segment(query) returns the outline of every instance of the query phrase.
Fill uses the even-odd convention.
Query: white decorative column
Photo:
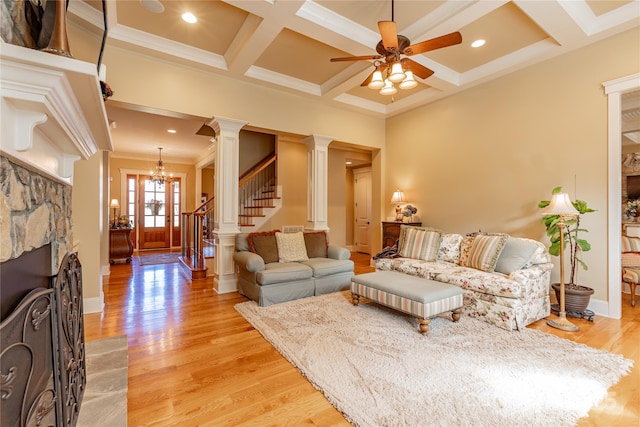
[[[217,137],[217,142],[215,146],[215,216],[214,231],[215,239],[214,290],[218,293],[229,293],[237,290],[237,278],[233,255],[235,248],[235,237],[240,231],[238,225],[238,211],[239,155],[239,132],[248,122],[219,117],[215,117],[207,124],[215,130]]]
[[[327,214],[328,210],[328,145],[335,139],[331,137],[313,134],[302,141],[307,145],[307,160],[308,164],[307,173],[307,220],[306,229],[311,230],[329,230]]]

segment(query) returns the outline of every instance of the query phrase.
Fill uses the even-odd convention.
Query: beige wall
[[[103,170],[105,158],[103,152],[97,152],[88,159],[76,161],[74,165],[74,180],[72,192],[72,228],[74,247],[82,264],[83,286],[83,297],[87,306],[84,312],[93,312],[101,310],[102,296],[102,270],[101,261],[103,257],[102,251],[104,246],[101,241],[108,238],[108,230],[104,221],[103,208],[109,203],[103,200]]]
[[[208,198],[214,197],[215,181],[215,169],[212,167],[208,167],[201,170],[202,181],[202,185],[201,192],[206,193]],[[195,203],[200,205],[200,199]]]
[[[328,168],[328,198],[327,203],[328,225],[330,232],[330,245],[345,246],[348,240],[347,233],[348,209],[347,202],[348,199],[346,181],[347,172],[345,163],[348,153],[344,151],[336,150],[331,150],[329,145]]]
[[[307,167],[307,147],[303,143],[280,139],[277,142],[277,150],[278,156],[277,169],[278,183],[282,188],[282,208],[268,221],[261,228],[262,231],[275,229],[280,229],[286,225],[306,225]]]
[[[239,139],[239,148],[240,152],[239,167],[239,174],[241,175],[254,166],[275,150],[275,141],[276,137],[273,135],[242,130],[241,129]]]
[[[452,232],[464,233],[480,229],[489,232],[504,232],[540,240],[548,244],[537,206],[539,200],[548,199],[552,188],[562,185],[572,198],[584,199],[598,212],[583,216],[582,223],[590,232],[585,236],[592,244],[592,251],[583,254],[590,271],[579,271],[579,282],[595,288],[594,298],[607,301],[607,100],[600,83],[640,72],[640,30],[635,29],[608,39],[387,120],[384,200],[390,199],[393,190],[399,187],[416,206],[424,224]],[[383,203],[383,216],[392,215],[392,207]],[[558,280],[556,267],[553,280]]]

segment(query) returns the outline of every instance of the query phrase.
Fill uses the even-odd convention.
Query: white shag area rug
[[[572,426],[606,395],[608,388],[631,370],[633,362],[618,355],[579,344],[534,330],[508,331],[465,316],[456,324],[445,318],[433,318],[427,336],[419,334],[417,319],[381,306],[361,301],[359,306],[352,306],[345,293],[334,293],[261,308],[253,301],[238,304],[234,307],[337,408],[356,426]]]

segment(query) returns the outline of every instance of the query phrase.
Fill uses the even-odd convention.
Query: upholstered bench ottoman
[[[431,318],[444,312],[452,312],[452,321],[457,322],[460,318],[463,302],[463,294],[462,289],[456,286],[417,277],[393,271],[378,271],[354,276],[351,280],[352,303],[357,307],[361,296],[380,304],[409,314],[417,317],[419,322],[419,330],[423,335],[427,334]]]

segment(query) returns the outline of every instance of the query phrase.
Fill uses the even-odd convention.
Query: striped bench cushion
[[[391,271],[379,271],[353,276],[351,286],[351,292],[391,308],[422,318],[426,318],[459,308],[463,307],[463,290],[456,286]]]

